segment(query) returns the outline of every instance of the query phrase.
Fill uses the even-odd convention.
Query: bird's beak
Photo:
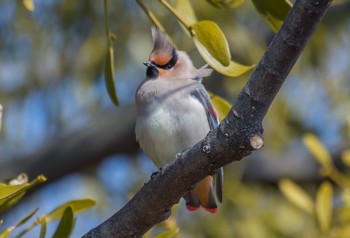
[[[156,64],[155,66],[153,62],[149,60],[150,61],[143,62],[144,65],[148,67],[156,67]]]

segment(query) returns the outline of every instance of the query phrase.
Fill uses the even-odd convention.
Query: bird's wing
[[[212,103],[207,93],[204,88],[199,88],[197,87],[196,89],[192,91],[191,95],[195,98],[202,104],[205,109],[207,116],[209,126],[211,130],[215,128],[219,125],[219,120],[217,112]],[[221,168],[217,170],[215,175],[214,176],[214,182],[216,189],[216,194],[219,202],[222,202],[222,194],[223,174],[223,168]]]

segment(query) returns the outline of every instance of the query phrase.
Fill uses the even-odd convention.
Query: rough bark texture
[[[171,208],[191,186],[213,172],[220,167],[232,162],[240,160],[254,150],[250,142],[251,138],[263,137],[262,121],[276,95],[316,27],[319,23],[329,5],[332,0],[299,0],[295,4],[285,20],[284,24],[275,37],[239,96],[236,103],[230,113],[216,129],[212,131],[201,141],[191,148],[178,155],[176,160],[164,168],[155,176],[120,210],[102,224],[88,232],[84,237],[140,237],[154,225],[169,217]]]

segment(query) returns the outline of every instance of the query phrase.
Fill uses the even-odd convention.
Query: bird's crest
[[[154,45],[152,52],[150,56],[150,60],[154,62],[158,65],[166,65],[172,58],[175,51],[173,46],[167,38],[165,34],[157,28],[153,27],[152,30],[152,34]]]

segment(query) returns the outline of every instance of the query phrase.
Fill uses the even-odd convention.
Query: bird
[[[212,71],[206,65],[199,69],[195,68],[187,53],[183,51],[176,50],[167,38],[166,34],[154,26],[152,29],[152,35],[154,46],[148,60],[144,64],[147,68],[146,73],[146,77],[139,86],[136,91],[135,96],[137,111],[137,116],[135,130],[137,140],[140,146],[159,169],[176,159],[177,154],[192,146],[204,138],[208,132],[218,126],[219,122],[218,118],[218,114],[212,103],[208,94],[202,83],[202,78],[211,75]],[[202,207],[208,212],[215,213],[219,210],[214,195],[214,189],[218,201],[222,203],[223,168],[219,168],[214,175],[209,175],[199,182],[183,196],[186,202],[186,208],[190,211],[194,211]]]

